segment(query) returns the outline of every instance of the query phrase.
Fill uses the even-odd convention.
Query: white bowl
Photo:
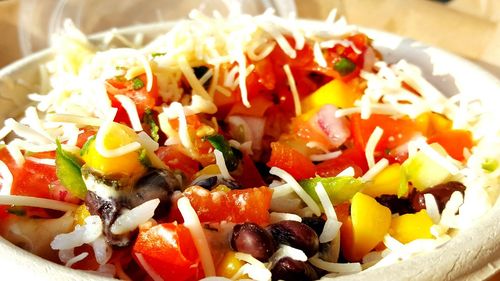
[[[497,272],[500,267],[500,224],[497,219],[500,215],[500,203],[496,203],[494,207],[472,227],[464,230],[443,246],[428,253],[418,255],[410,259],[390,266],[364,271],[358,274],[338,277],[336,280],[465,280],[471,278],[483,280]],[[487,98],[500,93],[500,82],[493,76],[479,67],[464,59],[433,47],[429,47],[409,39],[378,31],[367,29],[363,30],[374,40],[374,45],[383,55],[385,61],[394,62],[403,58],[410,62],[419,66],[423,70],[425,78],[445,94],[450,96],[459,92],[477,92]],[[38,66],[51,58],[51,51],[45,50],[22,59],[0,70],[0,120],[21,114],[28,103],[26,94],[37,91],[39,86]],[[26,252],[0,237],[0,268],[3,275],[15,276],[23,280],[110,280],[80,271],[73,270],[50,262]],[[132,35],[142,31],[148,39],[169,28],[170,24],[163,23],[132,27],[120,30],[123,35]],[[302,20],[301,24],[312,28],[322,23]],[[102,36],[96,35],[93,40],[98,40]]]

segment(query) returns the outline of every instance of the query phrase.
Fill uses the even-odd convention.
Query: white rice
[[[126,211],[118,217],[112,225],[110,229],[112,233],[116,235],[123,234],[129,232],[133,230],[153,217],[155,211],[160,202],[160,200],[156,198],[145,202],[138,206],[128,211]]]
[[[81,226],[77,225],[73,231],[69,233],[58,234],[51,243],[50,245],[52,249],[57,250],[71,249],[80,246],[84,244],[88,244],[94,241],[101,236],[103,229],[102,221],[99,216],[89,216],[84,220],[85,224]]]

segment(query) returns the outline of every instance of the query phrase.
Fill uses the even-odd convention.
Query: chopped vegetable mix
[[[469,106],[468,100],[448,100],[425,79],[418,68],[406,61],[385,63],[367,35],[335,24],[319,34],[270,15],[235,19],[211,18],[195,12],[168,33],[138,50],[127,48],[102,50],[77,36],[60,41],[71,47],[55,57],[47,71],[52,89],[45,95],[30,95],[41,103],[28,109],[22,121],[5,120],[7,137],[0,145],[0,236],[34,250],[44,249],[43,256],[76,269],[99,270],[124,280],[197,280],[215,275],[235,280],[317,280],[327,274],[355,273],[374,265],[404,259],[436,247],[466,222],[471,196],[491,202],[498,179],[499,151],[488,138],[498,132],[477,121],[479,105]],[[33,228],[51,236],[34,242]],[[60,220],[66,222],[47,230],[42,225]],[[468,183],[478,183],[474,191],[467,190]],[[482,183],[492,190],[481,190]]]

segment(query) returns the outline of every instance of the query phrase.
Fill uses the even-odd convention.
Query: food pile
[[[64,32],[53,37],[54,59],[42,67],[41,92],[28,95],[36,103],[28,107],[22,119],[7,119],[0,135],[3,140],[0,150],[0,234],[6,239],[42,257],[67,266],[125,280],[195,280],[217,275],[230,279],[281,280],[309,280],[359,272],[366,268],[386,265],[438,247],[449,240],[456,230],[468,227],[494,204],[498,191],[498,126],[485,131],[484,117],[486,113],[481,101],[456,97],[448,98],[423,78],[420,69],[404,60],[388,64],[373,46],[370,37],[341,20],[314,25],[280,18],[269,12],[259,16],[208,17],[194,10],[188,20],[180,21],[167,32],[142,47],[140,34],[133,40],[113,32],[98,44],[92,43],[67,21]]]

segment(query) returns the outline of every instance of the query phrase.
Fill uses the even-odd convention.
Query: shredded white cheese
[[[363,269],[362,268],[360,263],[337,263],[327,262],[317,257],[313,257],[309,259],[309,262],[316,267],[325,270],[329,272],[342,273],[354,273],[359,272]]]
[[[164,281],[164,280],[154,269],[154,268],[149,265],[141,253],[135,253],[135,255],[138,261],[142,267],[154,281]]]
[[[427,156],[431,159],[450,172],[450,174],[455,175],[459,173],[459,170],[457,166],[450,160],[446,157],[442,155],[437,151],[427,144],[423,138],[419,138],[419,139],[413,141],[417,148]]]
[[[248,274],[248,276],[254,280],[261,281],[267,281],[271,279],[271,273],[264,264],[250,255],[245,253],[236,252],[234,257],[240,260],[245,262],[248,264],[243,265],[233,278],[237,280],[244,274]]]
[[[319,198],[324,210],[327,217],[327,220],[325,224],[322,232],[319,238],[320,243],[326,243],[332,241],[337,235],[340,229],[341,225],[337,218],[335,210],[325,189],[322,183],[319,181],[315,187],[315,190]]]
[[[204,270],[205,276],[215,276],[215,267],[207,240],[202,227],[200,223],[199,219],[195,211],[186,197],[182,197],[178,199],[177,205],[184,220],[184,226],[188,228],[192,236],[194,243],[199,254],[202,265]]]
[[[382,158],[371,168],[361,177],[362,181],[366,182],[371,180],[385,168],[389,165],[389,161],[387,159],[383,158]]]
[[[115,95],[114,97],[120,102],[122,106],[125,110],[128,116],[131,123],[133,129],[137,132],[139,132],[143,130],[140,118],[139,117],[136,105],[132,99],[124,95]]]
[[[54,166],[56,165],[55,160],[56,159],[44,158],[38,158],[29,156],[25,158],[27,159],[26,160],[39,164],[43,165]]]
[[[6,148],[18,167],[22,167],[25,161],[25,158],[18,146],[13,142],[12,142],[8,144],[7,143]]]
[[[273,223],[285,220],[291,220],[301,222],[302,220],[303,219],[299,216],[295,214],[290,213],[272,212],[270,214],[270,223]]]
[[[355,176],[355,171],[353,167],[348,167],[336,175],[338,177],[344,176],[353,177]]]
[[[188,130],[186,117],[184,113],[184,110],[181,104],[177,102],[173,102],[170,106],[169,108],[177,113],[179,123],[178,134],[181,144],[188,149],[191,149],[193,146],[190,135]]]
[[[62,201],[43,198],[15,195],[6,195],[2,194],[0,197],[0,205],[6,205],[25,206],[36,207],[55,210],[64,211],[72,211],[78,207],[77,205]]]
[[[424,199],[427,213],[432,220],[434,224],[438,224],[440,220],[440,214],[436,200],[434,196],[430,193],[424,193]]]
[[[19,136],[27,140],[33,141],[34,142],[38,144],[49,144],[54,143],[54,141],[46,136],[31,128],[21,124],[11,118],[10,118],[6,120],[5,121],[5,126],[9,127],[9,128]]]
[[[283,67],[285,73],[287,77],[291,93],[292,93],[293,101],[294,103],[295,115],[298,116],[302,114],[300,99],[299,95],[294,78],[289,65],[286,63]]]
[[[8,167],[1,159],[0,162],[0,173],[1,181],[0,196],[5,195],[10,195],[12,185],[13,181],[13,176]],[[2,197],[0,197],[0,204],[2,204]]]
[[[135,141],[120,147],[113,149],[108,149],[105,144],[105,136],[109,130],[117,111],[115,108],[107,119],[102,125],[96,134],[95,145],[96,150],[103,156],[108,158],[117,157],[124,155],[131,152],[139,150],[141,147],[140,143]]]
[[[217,166],[218,166],[220,171],[223,178],[228,179],[233,179],[230,174],[225,163],[225,161],[222,152],[218,151],[220,150],[215,149],[214,152],[215,157]]]
[[[310,159],[313,161],[324,161],[332,159],[339,157],[342,153],[341,149],[337,151],[335,151],[322,154],[314,154],[310,155]]]
[[[371,168],[375,165],[375,161],[374,156],[375,149],[383,134],[383,129],[378,126],[377,126],[372,133],[369,138],[366,145],[365,150],[365,155],[368,165],[369,168]]]
[[[82,252],[82,253],[72,258],[66,262],[65,266],[68,267],[73,267],[71,266],[78,262],[81,261],[86,258],[89,254],[88,252]]]

